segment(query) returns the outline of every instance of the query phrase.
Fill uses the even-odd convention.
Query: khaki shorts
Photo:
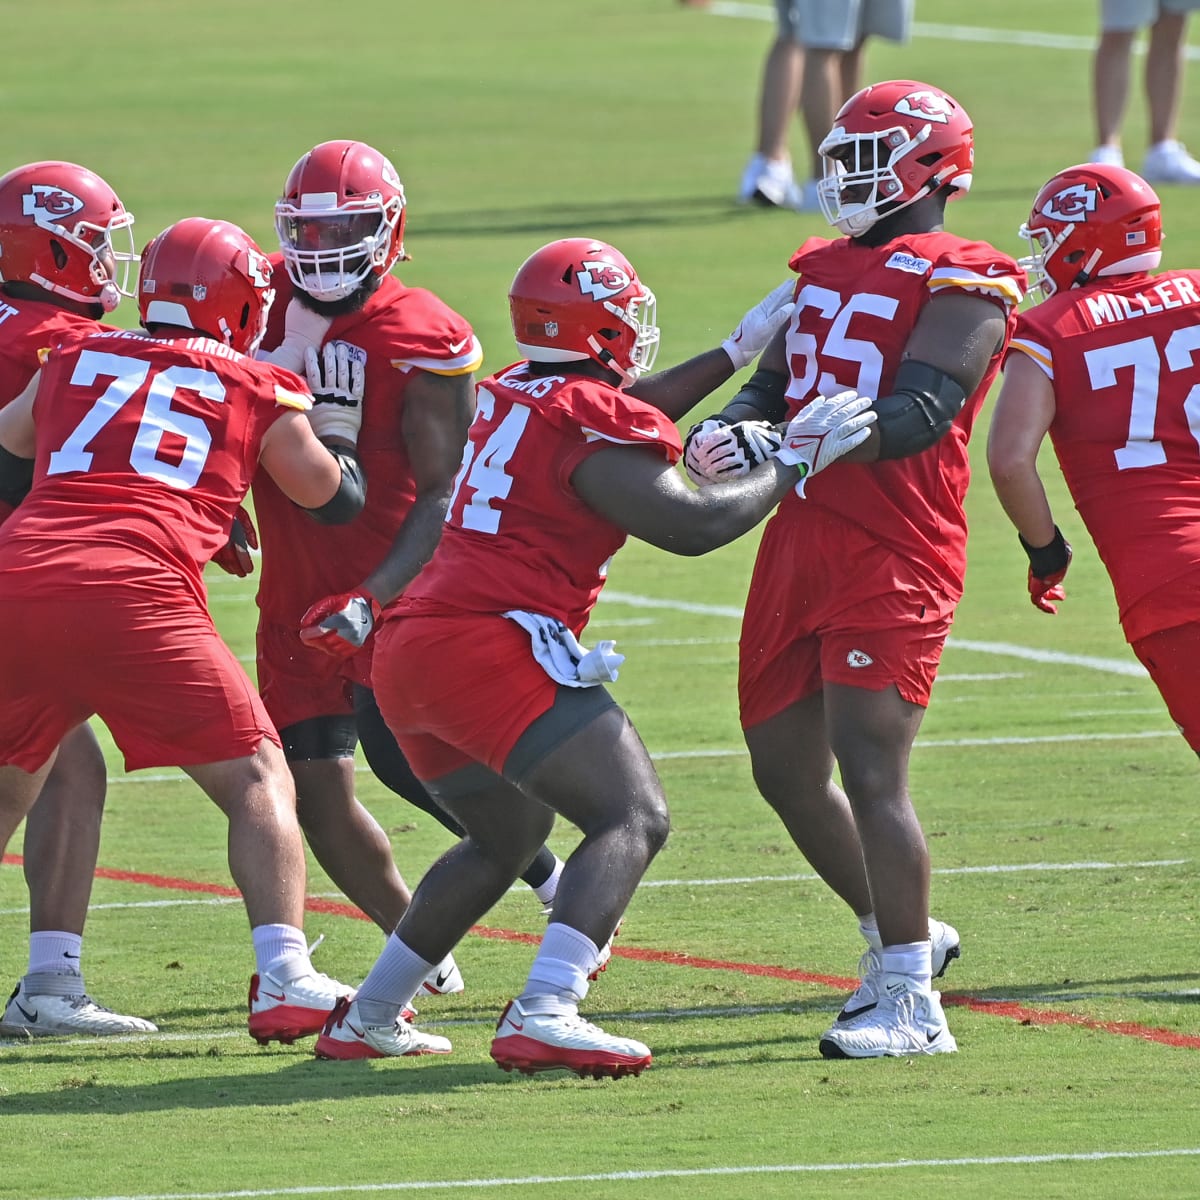
[[[851,50],[867,36],[877,36],[898,42],[906,42],[910,37],[914,0],[848,0],[842,3],[832,3],[828,0],[776,0],[779,33],[804,46],[827,50]]]
[[[1101,0],[1101,29],[1106,32],[1131,32],[1154,24],[1163,12],[1186,13],[1200,9],[1200,0]]]

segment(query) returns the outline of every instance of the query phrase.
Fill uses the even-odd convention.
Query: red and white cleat
[[[332,1060],[351,1060],[450,1053],[452,1048],[449,1039],[419,1030],[402,1018],[387,1026],[372,1026],[362,1022],[357,1003],[345,997],[330,1016],[315,1046],[316,1057]]]

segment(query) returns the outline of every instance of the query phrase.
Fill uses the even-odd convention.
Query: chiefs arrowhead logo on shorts
[[[30,191],[22,196],[22,210],[24,215],[32,217],[35,223],[40,226],[50,228],[63,223],[66,218],[84,208],[84,202],[73,194],[55,185],[33,184]]]
[[[621,293],[630,286],[631,280],[624,270],[607,262],[585,260],[582,264],[583,269],[577,273],[576,279],[581,292],[597,301],[606,300]]]
[[[1082,183],[1077,183],[1059,192],[1041,207],[1041,215],[1051,219],[1074,223],[1085,222],[1090,214],[1096,212],[1098,201],[1097,189]]]
[[[846,662],[852,668],[863,668],[868,667],[874,664],[874,660],[867,654],[860,650],[854,649],[847,653]]]
[[[923,90],[907,94],[896,103],[893,110],[903,115],[948,125],[952,112],[951,106],[945,97],[933,91]]]

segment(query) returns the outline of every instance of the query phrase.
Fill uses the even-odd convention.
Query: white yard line
[[[373,1195],[444,1190],[496,1188],[571,1187],[590,1182],[626,1182],[636,1184],[657,1179],[695,1179],[719,1177],[825,1174],[863,1171],[886,1172],[937,1169],[1094,1163],[1107,1161],[1192,1158],[1200,1156],[1200,1147],[1141,1150],[1096,1150],[1078,1153],[946,1157],[919,1159],[900,1158],[888,1161],[851,1161],[770,1165],[715,1166],[689,1169],[648,1169],[547,1176],[535,1175],[507,1178],[451,1179],[422,1181],[410,1180],[365,1184],[301,1185],[286,1187],[213,1192],[140,1193],[101,1197],[73,1197],[69,1200],[247,1200],[270,1197],[314,1197],[337,1194]]]

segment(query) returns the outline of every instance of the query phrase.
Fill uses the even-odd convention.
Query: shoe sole
[[[521,1036],[493,1040],[490,1055],[497,1066],[508,1072],[515,1070],[526,1076],[556,1070],[569,1070],[583,1078],[619,1078],[638,1075],[652,1064],[652,1055],[634,1058],[582,1050],[557,1049]]]
[[[831,1039],[822,1037],[818,1048],[823,1058],[830,1059],[863,1059],[893,1057],[919,1057],[942,1053],[957,1053],[957,1043],[951,1034],[947,1031],[944,1036],[940,1036],[927,1047],[920,1047],[908,1052],[888,1051],[881,1051],[877,1053],[855,1053],[848,1051]]]
[[[297,1040],[321,1033],[333,1010],[323,1011],[279,1008],[259,1014],[251,1014],[248,1021],[248,1030],[251,1037],[261,1045],[267,1045],[274,1040],[286,1045],[291,1045]]]
[[[386,1054],[365,1043],[356,1042],[352,1043],[322,1036],[318,1040],[314,1048],[314,1057],[330,1061],[358,1061],[362,1060],[401,1057],[411,1057],[449,1054],[449,1050],[438,1050],[426,1048],[414,1049],[402,1055],[392,1055]]]

